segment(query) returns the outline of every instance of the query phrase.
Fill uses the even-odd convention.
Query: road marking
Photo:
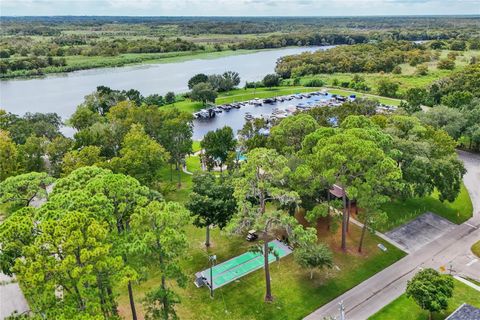
[[[477,259],[473,259],[473,260],[466,264],[466,266],[470,266],[477,262],[479,260]]]
[[[478,229],[478,227],[471,224],[467,222],[465,222],[466,225],[471,227],[475,229]]]

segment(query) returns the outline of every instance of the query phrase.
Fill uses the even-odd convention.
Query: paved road
[[[10,315],[15,311],[22,313],[29,310],[27,302],[17,282],[12,282],[13,279],[2,273],[0,273],[0,282],[1,280],[0,289],[0,319],[3,319]]]
[[[340,302],[344,302],[346,316],[347,320],[364,320],[401,295],[405,290],[407,281],[421,268],[429,267],[438,269],[442,266],[453,269],[454,273],[467,275],[473,278],[480,279],[480,261],[475,261],[470,249],[471,245],[480,239],[480,156],[460,151],[459,156],[464,161],[467,172],[464,178],[464,182],[470,194],[474,208],[474,213],[472,218],[466,222],[456,227],[430,243],[387,268],[320,308],[305,318],[307,320],[322,319],[328,316],[339,316],[338,306]]]
[[[15,311],[21,314],[30,311],[29,307],[24,295],[16,281],[13,281],[14,278],[12,278],[0,272],[0,320],[2,320],[11,315]],[[36,198],[31,202],[31,206],[38,207],[42,205],[45,201],[47,200],[43,198],[41,199]],[[47,192],[50,193],[54,187],[51,185],[47,187]]]

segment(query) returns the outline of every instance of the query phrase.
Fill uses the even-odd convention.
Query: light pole
[[[214,291],[213,284],[213,268],[215,264],[216,259],[216,255],[213,255],[209,256],[210,266],[210,296],[213,300],[214,297],[214,294],[213,289]]]

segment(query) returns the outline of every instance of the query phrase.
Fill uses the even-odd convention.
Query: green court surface
[[[213,280],[213,288],[215,289],[227,284],[245,275],[263,267],[264,263],[263,255],[260,253],[247,252],[241,255],[214,266],[212,270]],[[269,247],[273,248],[281,259],[292,252],[288,247],[279,241],[275,240],[270,242],[269,243]],[[207,285],[210,286],[210,275],[211,270],[208,268],[196,274],[197,278],[202,278]],[[268,259],[270,263],[276,260],[275,254],[270,253]]]

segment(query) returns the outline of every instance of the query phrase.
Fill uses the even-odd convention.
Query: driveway
[[[473,216],[468,222],[471,224],[480,224],[480,155],[467,152],[459,150],[457,152],[460,158],[463,162],[468,173],[464,177],[464,183],[468,191],[473,205],[474,211]]]
[[[448,220],[433,213],[428,212],[421,215],[412,221],[388,232],[384,234],[395,242],[399,243],[407,248],[409,252],[415,252],[427,244],[437,239],[457,226]]]

